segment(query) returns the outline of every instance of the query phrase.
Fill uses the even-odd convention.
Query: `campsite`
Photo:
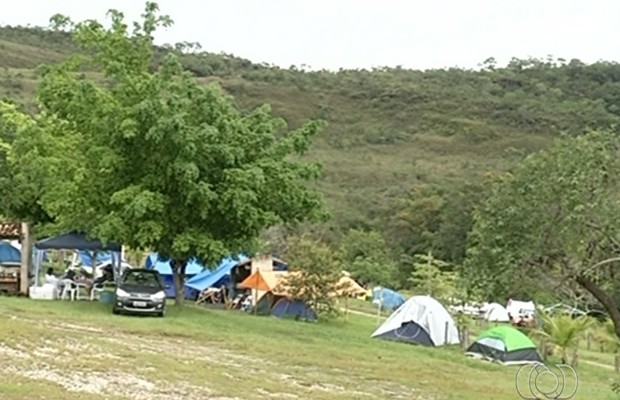
[[[505,307],[497,303],[459,307],[447,306],[427,295],[410,296],[380,286],[368,292],[357,285],[353,291],[338,296],[342,314],[339,318],[317,322],[317,314],[303,303],[295,300],[280,284],[286,276],[289,265],[279,258],[260,256],[225,259],[217,266],[207,270],[195,260],[189,272],[184,295],[193,305],[171,311],[165,319],[112,316],[109,303],[104,297],[92,298],[85,294],[80,300],[62,296],[49,282],[31,290],[32,294],[52,293],[37,300],[4,297],[0,309],[6,317],[0,324],[3,331],[9,333],[0,346],[0,353],[14,361],[2,366],[2,373],[13,378],[0,386],[0,392],[16,400],[27,399],[44,390],[48,399],[132,398],[141,399],[198,398],[227,400],[236,399],[287,398],[338,399],[367,398],[428,399],[473,399],[485,392],[494,399],[513,399],[515,394],[515,366],[539,362],[558,362],[558,352],[542,357],[541,341],[533,334],[531,338],[519,330],[515,314],[537,312],[534,303],[511,300]],[[598,350],[588,336],[601,334],[602,326],[592,325],[590,330],[581,332],[576,345],[571,351],[579,352],[579,391],[603,397],[609,393],[609,380],[616,377],[611,343],[605,338]],[[100,252],[97,258],[83,250],[65,253],[70,269],[83,270],[95,264],[94,270],[101,270],[103,265],[123,260]],[[62,245],[53,237],[34,243],[35,258],[46,264],[58,250],[48,250],[55,243],[58,247],[83,244],[77,236],[62,236]],[[233,287],[250,289],[249,308],[237,307],[228,293],[215,299],[223,287],[232,292]],[[153,253],[145,257],[145,267],[160,272],[165,282],[171,273],[169,264]],[[177,294],[169,290],[167,295],[171,301]],[[349,282],[350,278],[343,274],[339,281]]]
[[[620,63],[602,61],[590,64],[574,59],[512,59],[503,67],[490,57],[476,69],[446,68],[417,71],[397,66],[317,71],[293,65],[289,68],[207,51],[194,42],[160,43],[161,34],[174,30],[172,17],[148,0],[134,22],[120,9],[88,20],[53,13],[46,26],[0,26],[0,371],[0,399],[17,400],[203,400],[314,399],[501,400],[544,397],[611,400],[620,398],[620,228],[617,222],[620,188]],[[560,366],[573,373],[552,396],[559,372],[544,373]]]
[[[221,400],[282,398],[315,399],[391,398],[402,399],[479,399],[482,392],[490,399],[515,399],[513,369],[464,357],[462,349],[433,348],[369,339],[375,326],[375,318],[353,314],[346,323],[339,321],[317,325],[273,318],[264,318],[220,311],[188,308],[163,320],[148,318],[111,318],[109,311],[97,303],[81,302],[54,302],[34,303],[14,298],[5,298],[0,303],[2,314],[12,316],[1,320],[0,328],[9,334],[2,342],[0,352],[14,361],[10,365],[2,364],[2,374],[12,378],[0,384],[0,393],[11,399],[30,400],[45,392],[48,400],[117,398],[154,399],[188,398]],[[609,381],[616,376],[613,370],[613,355],[582,351],[579,397],[586,393],[587,398],[609,398]]]

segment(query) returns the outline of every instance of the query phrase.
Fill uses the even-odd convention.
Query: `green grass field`
[[[2,335],[0,342],[0,398],[13,400],[136,399],[305,399],[497,399],[518,399],[515,389],[516,369],[467,359],[460,348],[427,348],[370,339],[378,320],[365,315],[350,314],[347,320],[315,324],[248,315],[237,312],[208,310],[188,307],[180,311],[172,308],[166,318],[144,318],[112,315],[108,307],[98,303],[57,301],[51,302],[12,298],[0,298],[0,331]],[[576,399],[611,399],[610,385],[617,376],[613,370],[613,355],[584,351],[579,369],[580,385]]]

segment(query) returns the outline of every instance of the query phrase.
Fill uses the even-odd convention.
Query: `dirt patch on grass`
[[[0,374],[11,374],[30,379],[52,382],[68,391],[118,397],[135,400],[207,399],[212,400],[245,400],[238,397],[217,396],[229,387],[244,383],[245,377],[254,378],[256,383],[247,399],[294,399],[317,398],[367,399],[384,398],[388,392],[391,399],[431,399],[413,392],[412,389],[387,382],[364,382],[346,372],[296,367],[293,359],[288,365],[226,349],[219,345],[192,340],[111,332],[94,327],[43,320],[29,320],[28,325],[37,326],[48,334],[46,338],[7,342],[0,342],[0,358],[14,360],[8,365],[4,363],[0,364]],[[220,374],[220,381],[200,380],[200,386],[186,376],[192,371],[207,368]],[[167,371],[155,360],[172,359],[182,371]],[[136,355],[141,355],[140,361],[136,361]]]

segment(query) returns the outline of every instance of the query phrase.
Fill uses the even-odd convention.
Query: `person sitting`
[[[51,266],[47,271],[44,280],[44,284],[46,284],[57,285],[58,281],[58,279],[54,274],[54,270]]]
[[[76,272],[72,269],[74,268],[70,268],[65,271],[65,272],[59,279],[57,282],[57,289],[61,295],[65,288],[65,283],[68,281],[73,281],[74,283],[76,276]],[[71,288],[75,288],[75,284],[71,284]]]
[[[93,289],[91,288],[98,287],[102,287],[105,282],[114,282],[114,273],[113,268],[111,264],[107,264],[101,268],[102,274],[102,275],[98,277],[93,281],[89,291]]]

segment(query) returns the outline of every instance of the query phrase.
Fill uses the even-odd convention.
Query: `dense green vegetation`
[[[74,23],[59,14],[51,19],[55,29],[8,27],[0,29],[0,90],[0,216],[34,224],[37,235],[70,230],[125,244],[133,252],[155,250],[171,261],[179,305],[183,303],[184,268],[192,255],[209,265],[238,252],[269,251],[283,256],[297,272],[289,283],[293,298],[303,300],[324,316],[338,316],[341,305],[334,297],[344,268],[361,283],[385,285],[435,297],[443,303],[487,300],[501,302],[508,296],[548,305],[561,300],[580,307],[604,308],[610,318],[600,322],[576,315],[553,317],[541,307],[537,325],[527,333],[541,338],[541,352],[578,366],[581,340],[587,339],[585,356],[591,353],[592,339],[602,347],[617,349],[620,337],[619,274],[620,231],[616,222],[620,204],[619,65],[612,63],[585,65],[576,60],[514,60],[502,68],[489,58],[478,71],[457,70],[412,71],[399,68],[330,72],[257,65],[237,57],[204,53],[197,44],[187,43],[157,47],[152,43],[155,30],[172,22],[148,1],[141,21],[130,26],[119,11],[109,11],[109,27],[92,20]],[[350,321],[364,348],[371,323],[364,311],[370,304],[351,302],[363,312]],[[313,326],[315,333],[332,337],[342,320]],[[465,333],[473,323],[462,313],[456,322]],[[323,355],[314,360],[303,355],[309,365],[335,361]],[[11,302],[7,311],[16,319],[23,305]],[[261,336],[263,351],[270,354],[269,337]],[[473,374],[459,352],[455,362]],[[16,385],[0,389],[25,394]],[[234,320],[228,320],[210,334],[223,330]],[[156,331],[177,335],[169,326]],[[585,360],[591,366],[606,367],[598,362]],[[452,364],[438,367],[455,372]],[[598,382],[588,390],[603,390]],[[280,332],[287,337],[297,331]]]
[[[202,83],[218,81],[244,111],[266,103],[294,129],[310,119],[324,119],[329,124],[306,158],[324,164],[324,179],[317,185],[325,193],[332,218],[330,222],[311,229],[343,251],[345,261],[354,268],[373,271],[370,266],[393,265],[397,272],[386,277],[372,273],[366,278],[400,286],[410,286],[414,255],[431,251],[434,256],[455,265],[463,262],[474,207],[485,197],[488,177],[513,168],[528,154],[547,147],[559,134],[578,135],[589,129],[615,130],[620,120],[620,65],[603,62],[587,65],[577,60],[514,60],[505,66],[497,66],[493,59],[486,60],[479,71],[452,69],[417,71],[400,68],[380,68],[372,70],[308,71],[293,67],[286,69],[251,62],[231,55],[208,53],[189,43],[157,48],[156,64],[169,52],[177,53],[183,66]],[[36,69],[42,63],[57,62],[77,51],[68,33],[39,28],[3,27],[0,31],[0,97],[23,106],[26,111],[35,111]],[[282,232],[272,229],[267,237],[274,248],[280,250]],[[97,71],[85,68],[84,75],[102,79]],[[353,246],[351,239],[368,245]]]

